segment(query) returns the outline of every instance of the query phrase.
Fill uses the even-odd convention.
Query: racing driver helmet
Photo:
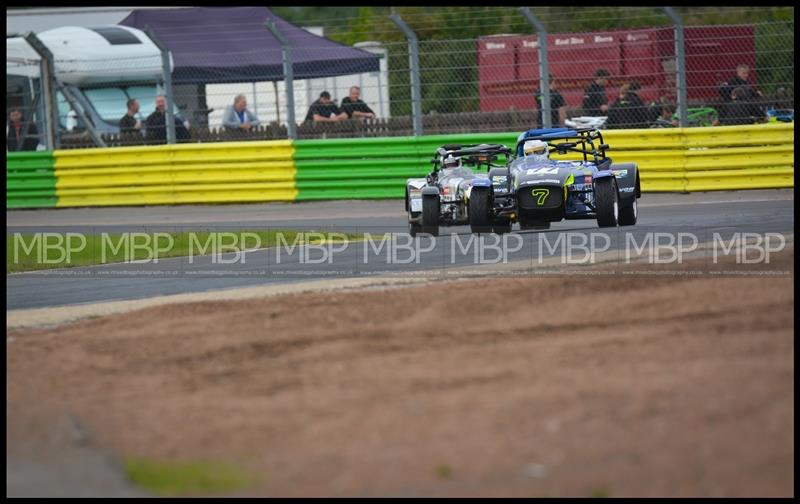
[[[443,166],[444,169],[451,169],[456,168],[460,166],[460,158],[449,155],[444,159]]]
[[[546,142],[539,140],[529,140],[524,143],[523,150],[525,158],[537,162],[545,162],[549,160],[548,147]]]

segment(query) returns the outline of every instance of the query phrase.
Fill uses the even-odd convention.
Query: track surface
[[[502,278],[430,283],[402,289],[318,292],[246,300],[172,304],[50,328],[7,331],[7,459],[17,471],[6,471],[10,488],[17,482],[17,494],[108,495],[113,475],[75,453],[75,436],[57,427],[75,418],[92,437],[84,448],[159,461],[214,461],[234,463],[260,478],[241,496],[467,496],[758,497],[794,495],[794,273],[778,277],[724,278],[709,276]],[[19,488],[19,476],[32,466],[51,475],[36,487]],[[793,270],[793,248],[775,255],[768,269]],[[693,271],[698,265],[689,260],[683,267]]]
[[[216,290],[263,284],[299,282],[310,279],[389,273],[401,275],[417,271],[474,265],[473,252],[457,253],[451,234],[456,234],[463,245],[471,236],[467,227],[443,228],[433,250],[422,255],[419,264],[388,264],[380,257],[371,257],[365,265],[364,244],[353,244],[335,256],[333,264],[302,264],[300,249],[277,263],[274,249],[249,252],[245,264],[218,265],[205,256],[191,264],[180,258],[161,260],[158,265],[138,265],[122,264],[7,275],[7,310],[77,304]],[[363,233],[405,232],[407,228],[402,201],[360,201],[220,206],[201,206],[69,209],[23,211],[7,211],[7,232],[103,232],[144,231],[273,229],[322,230]],[[625,241],[622,231],[631,232],[640,244],[648,232],[692,232],[706,242],[714,231],[728,237],[735,232],[792,232],[794,227],[794,199],[792,190],[772,190],[684,194],[645,194],[640,201],[639,222],[635,227],[619,228],[611,232],[611,250],[623,248]],[[539,257],[559,255],[564,248],[560,245],[539,255],[540,234],[547,236],[548,244],[554,244],[563,231],[572,231],[587,236],[600,230],[592,219],[556,223],[549,231],[516,233],[522,238],[522,249],[508,256],[508,260],[530,260],[533,267]]]

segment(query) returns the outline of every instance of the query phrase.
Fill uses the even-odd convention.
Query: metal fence
[[[219,54],[189,54],[194,62],[224,57],[229,72],[218,67],[211,73],[201,65],[190,68],[175,60],[147,57],[95,61],[90,66],[76,61],[54,60],[56,79],[8,79],[8,104],[22,107],[22,114],[36,127],[27,136],[38,139],[38,149],[240,140],[336,138],[514,131],[540,126],[595,126],[607,129],[727,125],[793,120],[794,88],[794,23],[793,19],[745,24],[696,25],[654,8],[638,27],[618,29],[612,20],[598,20],[598,31],[569,32],[567,20],[552,15],[531,19],[515,9],[511,15],[520,18],[514,33],[445,40],[432,39],[424,29],[418,34],[398,16],[386,20],[385,31],[394,30],[393,40],[355,44],[359,49],[378,55],[380,70],[327,75],[307,60],[320,48],[270,49],[274,60],[288,59],[289,67],[266,69],[258,65],[256,56],[266,50],[257,47],[245,52],[230,52],[221,47]],[[80,77],[95,72],[124,75],[154,73],[153,83],[131,85],[112,82],[82,86]],[[137,99],[141,108],[133,117],[133,129],[119,130],[131,98]],[[31,76],[47,65],[45,60],[20,62]],[[244,97],[250,117],[235,113],[236,97]],[[167,107],[162,115],[156,109],[156,96],[166,94]],[[49,86],[55,98],[54,113],[44,106]],[[29,151],[36,148],[31,140],[7,145]],[[52,140],[47,141],[48,117],[56,117]],[[543,67],[551,77],[549,88],[541,89]],[[351,94],[365,103],[354,106],[343,103]],[[175,132],[169,132],[169,109],[175,117]],[[328,49],[324,59],[337,59],[337,49]],[[9,123],[9,142],[20,126]]]

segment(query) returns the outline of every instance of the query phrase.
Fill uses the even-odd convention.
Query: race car
[[[600,227],[635,225],[638,215],[637,200],[641,195],[639,172],[636,163],[614,164],[606,154],[610,147],[603,142],[602,133],[596,129],[551,128],[530,130],[519,135],[514,159],[504,168],[494,168],[489,171],[492,187],[474,187],[470,196],[468,212],[472,232],[509,232],[514,222],[518,222],[521,229],[548,229],[551,223],[567,219],[596,219]],[[551,153],[561,154],[578,153],[577,160],[555,160],[550,158]]]
[[[438,148],[432,160],[433,170],[424,178],[407,179],[404,204],[408,215],[409,232],[413,237],[418,233],[427,233],[437,237],[441,226],[466,225],[469,221],[467,209],[471,190],[476,186],[491,190],[491,183],[486,172],[478,173],[478,170],[505,167],[512,156],[511,149],[503,145],[493,144],[463,145],[449,144]]]

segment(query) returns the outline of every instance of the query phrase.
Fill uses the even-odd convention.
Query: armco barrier
[[[7,208],[62,206],[138,205],[348,199],[403,198],[406,178],[423,176],[431,169],[430,161],[437,146],[450,143],[492,143],[515,144],[518,132],[434,136],[222,143],[103,149],[60,150],[53,153],[10,153],[7,162]],[[638,162],[643,192],[669,191],[674,192],[794,187],[794,127],[793,123],[705,128],[617,130],[604,131],[604,140],[612,146],[609,155],[617,162]]]
[[[646,192],[677,192],[763,188],[793,187],[794,150],[793,123],[706,128],[676,128],[603,131],[604,140],[612,146],[608,153],[616,163],[635,162],[639,165],[642,190]],[[430,161],[436,148],[447,143],[499,143],[514,146],[518,133],[488,133],[484,134],[388,138],[295,141],[297,174],[298,200],[389,198],[402,198],[404,194],[404,178],[424,176],[431,169]],[[563,159],[576,158],[574,154]]]
[[[266,141],[205,144],[184,144],[169,146],[97,149],[61,150],[55,152],[56,193],[59,207],[82,206],[134,205],[276,201],[292,201],[296,198],[293,148],[290,141]]]
[[[37,152],[7,152],[7,208],[30,208],[53,207],[57,204],[53,153],[48,151],[41,151]]]

